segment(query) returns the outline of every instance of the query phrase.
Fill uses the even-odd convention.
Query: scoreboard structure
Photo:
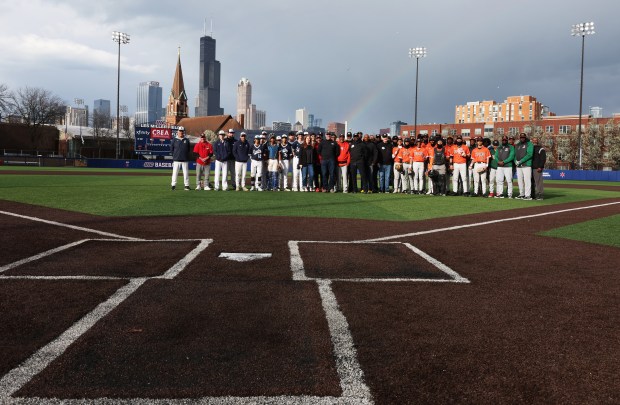
[[[135,127],[135,153],[139,155],[145,155],[166,156],[170,155],[170,149],[171,141],[176,135],[178,128],[177,126],[172,126],[168,127],[161,125],[144,125]]]

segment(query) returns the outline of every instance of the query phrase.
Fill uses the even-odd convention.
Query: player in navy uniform
[[[282,172],[279,181],[279,187],[281,190],[290,191],[288,187],[288,175],[289,169],[291,165],[293,157],[293,149],[285,134],[281,139],[279,150],[279,162],[281,166]]]
[[[253,181],[253,184],[250,190],[255,190],[262,191],[263,189],[262,177],[263,165],[263,156],[264,148],[261,142],[261,135],[256,135],[253,144],[250,149],[250,154],[251,164],[250,173],[251,181]]]

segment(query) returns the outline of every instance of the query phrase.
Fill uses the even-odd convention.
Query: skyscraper
[[[135,116],[135,125],[153,123],[161,118],[162,104],[162,89],[159,85],[159,82],[153,81],[139,83],[137,91],[137,106]]]
[[[198,96],[196,100],[195,115],[197,117],[204,116],[223,115],[223,110],[220,106],[220,71],[221,69],[220,62],[215,59],[216,49],[216,41],[210,36],[206,35],[200,38],[200,56],[199,79],[199,87]]]
[[[111,128],[111,105],[110,100],[98,99],[94,101],[94,105],[92,117],[93,127]]]
[[[295,121],[301,124],[301,125],[304,129],[309,127],[309,116],[308,111],[304,108],[296,110],[295,117]]]
[[[242,123],[245,129],[254,129],[254,116],[253,112],[251,108],[252,86],[250,82],[247,78],[243,78],[238,82],[237,97],[237,114],[236,118],[238,122]],[[243,114],[243,122],[241,117]]]

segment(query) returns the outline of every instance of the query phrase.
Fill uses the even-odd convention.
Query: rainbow
[[[400,70],[394,75],[384,75],[381,81],[364,96],[360,100],[354,107],[354,108],[345,115],[349,130],[352,128],[357,131],[359,129],[354,127],[357,119],[368,111],[371,106],[376,102],[382,99],[385,93],[394,85],[399,82],[403,82],[405,78],[411,71],[411,65],[404,63]]]

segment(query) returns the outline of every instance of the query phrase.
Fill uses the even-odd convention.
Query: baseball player
[[[474,180],[474,191],[473,196],[479,196],[477,195],[485,196],[487,187],[487,178],[486,174],[491,156],[489,149],[483,145],[483,139],[477,136],[476,141],[477,145],[471,152],[471,162],[470,167]],[[480,182],[482,183],[482,190],[481,195],[477,192]]]
[[[171,189],[175,191],[179,168],[182,168],[184,183],[184,191],[190,191],[189,174],[189,167],[188,165],[190,149],[190,142],[184,135],[184,127],[179,127],[177,131],[177,136],[172,140],[170,148],[173,159],[173,169],[171,185]]]
[[[197,154],[196,165],[196,190],[200,190],[204,188],[204,190],[211,190],[209,186],[210,164],[210,158],[213,154],[213,148],[211,144],[206,141],[206,137],[203,133],[199,138],[199,142],[194,147],[193,152]]]
[[[517,178],[519,190],[519,194],[516,199],[532,200],[531,193],[532,167],[532,162],[534,146],[531,142],[529,142],[525,133],[521,133],[519,143],[515,149],[515,164],[517,168]]]
[[[508,137],[504,136],[502,138],[502,144],[496,147],[494,160],[497,161],[498,170],[497,173],[497,193],[495,198],[504,198],[503,192],[504,184],[504,179],[507,184],[507,194],[508,198],[512,198],[513,192],[513,185],[512,181],[513,175],[513,168],[515,152],[514,147],[509,142]]]
[[[465,145],[461,136],[457,136],[455,144],[452,149],[450,157],[450,168],[453,172],[452,187],[454,193],[457,194],[458,190],[458,182],[460,178],[463,190],[463,195],[468,196],[467,167],[467,160],[470,156],[470,151],[467,145]]]

